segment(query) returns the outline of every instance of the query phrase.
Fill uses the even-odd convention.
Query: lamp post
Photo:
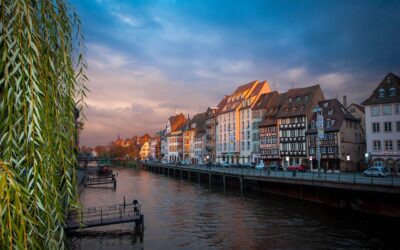
[[[367,151],[364,156],[365,156],[365,161],[367,165],[367,169],[368,168],[368,164],[369,154]]]
[[[321,158],[320,145],[320,139],[323,139],[324,137],[324,121],[322,113],[322,109],[317,105],[313,112],[317,114],[317,135],[316,139],[317,143],[317,155],[318,173],[318,178],[321,178],[320,162]]]
[[[350,161],[351,159],[349,154],[347,154],[346,159],[347,163],[347,167],[349,167]]]
[[[286,166],[287,168],[289,165],[289,156],[285,156],[287,157],[285,158],[287,163]]]
[[[313,158],[311,155],[309,158],[310,163],[310,167],[311,171],[313,171],[313,167],[312,162]]]

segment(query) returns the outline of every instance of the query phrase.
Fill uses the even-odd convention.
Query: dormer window
[[[288,99],[288,102],[292,102],[292,98],[290,96]]]
[[[333,110],[329,110],[328,113],[328,115],[332,115],[333,114]]]
[[[392,87],[393,88],[390,88],[389,92],[389,96],[392,97],[396,96],[396,89]]]
[[[301,96],[297,96],[296,99],[297,102],[299,102],[301,98],[299,97]]]
[[[309,100],[309,96],[307,95],[304,97],[306,102],[307,101]]]
[[[326,123],[326,127],[329,128],[331,128],[331,120],[329,119],[327,119]]]
[[[381,88],[378,90],[379,98],[383,98],[385,95],[385,90],[382,88]]]
[[[325,108],[328,107],[328,102],[325,102],[323,105]]]

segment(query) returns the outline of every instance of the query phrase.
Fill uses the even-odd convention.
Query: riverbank
[[[231,169],[212,167],[207,168],[192,166],[182,166],[155,164],[141,164],[144,169],[172,176],[180,176],[181,178],[197,180],[204,182],[208,182],[209,186],[217,184],[224,187],[229,186],[236,187],[242,192],[246,190],[265,192],[318,203],[338,208],[357,211],[370,214],[395,218],[400,218],[400,186],[397,185],[399,180],[388,182],[377,179],[370,182],[369,178],[360,178],[354,182],[352,177],[346,180],[346,175],[339,179],[333,174],[320,179],[314,178],[314,173],[300,174],[280,172],[268,173],[266,171],[254,170]]]

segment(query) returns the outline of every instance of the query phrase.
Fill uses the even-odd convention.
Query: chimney
[[[345,94],[343,97],[343,105],[347,110],[347,97]]]

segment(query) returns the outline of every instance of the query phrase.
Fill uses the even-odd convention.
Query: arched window
[[[383,98],[385,95],[385,90],[382,88],[381,87],[378,91],[379,95],[379,98]]]

